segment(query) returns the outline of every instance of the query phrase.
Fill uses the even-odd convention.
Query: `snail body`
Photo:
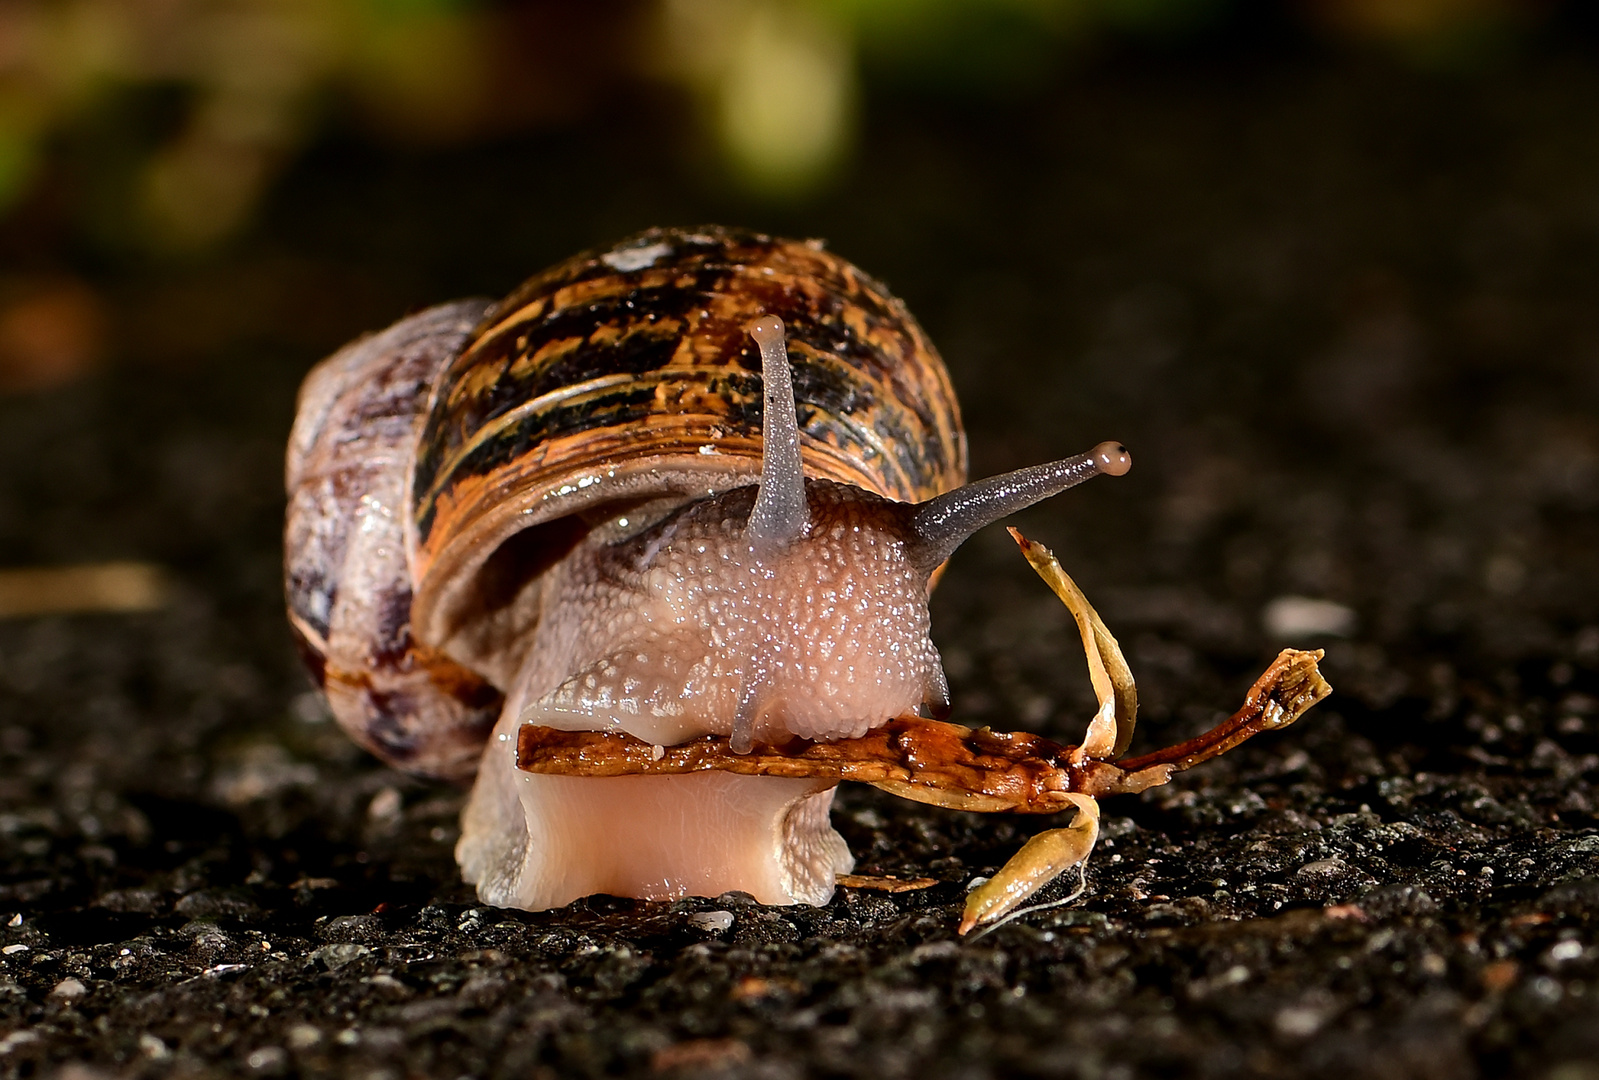
[[[399,768],[460,781],[477,775],[456,853],[465,876],[489,903],[542,909],[597,891],[659,899],[743,889],[766,903],[825,902],[853,859],[827,820],[836,778],[709,770],[684,775],[562,776],[518,768],[519,730],[618,732],[659,748],[724,736],[733,755],[793,740],[855,739],[899,716],[945,714],[948,688],[928,630],[927,597],[938,566],[974,529],[1093,475],[1126,471],[1126,451],[1107,443],[1088,454],[965,486],[966,455],[958,408],[942,361],[914,319],[881,285],[821,247],[725,229],[652,231],[540,273],[501,303],[466,300],[421,312],[328,358],[306,378],[287,460],[286,581],[291,624],[307,665],[340,722],[362,746]]]

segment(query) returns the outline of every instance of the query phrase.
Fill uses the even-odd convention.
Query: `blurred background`
[[[1107,77],[1150,102],[1181,76],[1237,93],[1263,66],[1364,71],[1363,85],[1403,70],[1427,93],[1473,95],[1507,75],[1588,51],[1598,22],[1587,5],[1557,0],[594,0],[5,0],[0,22],[0,393],[58,385],[110,364],[191,362],[244,339],[276,339],[321,348],[402,308],[471,286],[496,293],[552,257],[659,219],[704,216],[802,231],[839,231],[848,206],[881,194],[886,172],[910,165],[886,146],[909,136],[934,157],[961,128],[1008,132],[985,149],[993,169],[1037,173],[1038,155],[1074,152],[1038,110],[1066,109],[1132,125]],[[1104,163],[1076,158],[1063,173],[1071,184],[1106,176]],[[961,191],[934,192],[936,174],[913,198],[959,208]],[[980,167],[970,159],[927,163],[935,174]]]

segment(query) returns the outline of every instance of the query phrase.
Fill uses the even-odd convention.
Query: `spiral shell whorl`
[[[761,448],[760,357],[745,328],[759,314],[777,314],[787,327],[807,475],[848,483],[903,502],[924,499],[957,486],[965,477],[965,446],[943,361],[904,306],[875,281],[815,243],[795,243],[735,229],[650,230],[606,251],[578,256],[530,280],[495,309],[440,378],[417,452],[410,505],[415,528],[411,560],[418,587],[412,622],[421,640],[441,645],[455,635],[473,600],[472,582],[488,556],[512,534],[599,503],[672,495],[693,498],[749,480],[759,472]]]
[[[304,384],[286,463],[285,590],[293,633],[310,675],[326,695],[335,717],[357,742],[392,764],[418,773],[455,778],[471,777],[483,743],[499,712],[501,694],[477,673],[415,640],[410,615],[413,592],[406,556],[405,477],[432,387],[440,370],[459,350],[489,302],[480,300],[442,305],[407,318],[384,331],[351,344],[318,366]]]

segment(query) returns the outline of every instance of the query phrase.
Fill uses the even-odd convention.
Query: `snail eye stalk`
[[[907,543],[907,555],[924,573],[930,573],[967,539],[982,528],[1100,474],[1122,476],[1131,468],[1131,458],[1124,445],[1106,440],[1085,454],[1017,470],[971,483],[916,505],[911,520],[911,533]]]
[[[783,322],[774,315],[765,315],[753,321],[747,329],[761,351],[764,406],[762,468],[757,498],[746,527],[746,536],[759,550],[779,551],[801,536],[809,523],[791,367],[788,359]]]

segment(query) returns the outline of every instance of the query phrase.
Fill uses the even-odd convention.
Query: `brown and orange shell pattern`
[[[433,775],[469,777],[517,660],[506,652],[528,639],[537,611],[538,570],[571,548],[592,520],[623,507],[685,501],[754,481],[762,452],[761,358],[746,329],[757,315],[777,315],[787,329],[805,472],[902,501],[923,500],[961,485],[966,475],[965,439],[946,369],[924,332],[888,289],[815,242],[793,242],[728,228],[653,229],[608,249],[576,256],[533,278],[496,306],[472,300],[424,311],[329,358],[307,381],[290,449],[287,581],[291,618],[308,664],[339,720],[361,744],[396,766]]]

